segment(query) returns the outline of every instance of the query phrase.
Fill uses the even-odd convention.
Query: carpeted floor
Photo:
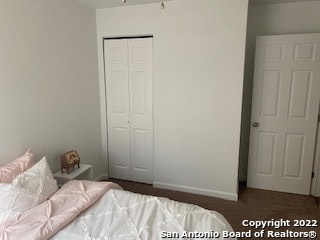
[[[270,227],[265,229],[265,231],[284,232],[287,230],[294,232],[290,234],[297,234],[296,232],[305,232],[316,231],[319,240],[320,238],[320,209],[314,197],[283,193],[256,189],[247,188],[242,184],[240,187],[239,196],[240,200],[236,202],[205,196],[174,191],[154,188],[150,185],[126,181],[112,179],[108,181],[116,182],[126,190],[133,192],[163,197],[166,197],[173,200],[197,205],[207,209],[217,211],[224,215],[225,217],[230,223],[235,231],[240,232],[252,230],[252,233],[261,231],[261,228],[255,229],[252,227],[246,227],[242,225],[243,220],[253,220],[257,221],[270,220],[279,220],[281,219],[290,221],[291,227],[285,227],[278,229]],[[294,220],[316,220],[318,227],[293,227]],[[278,237],[278,239],[297,239],[299,238]],[[265,237],[260,239],[267,239],[266,235]]]

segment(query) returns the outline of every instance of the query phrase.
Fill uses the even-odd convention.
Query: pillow
[[[0,184],[0,223],[5,220],[8,214],[13,214],[18,211],[24,211],[35,206],[48,199],[54,192],[58,190],[57,182],[54,178],[50,170],[46,157],[43,157],[40,161],[31,168],[27,170],[23,173],[17,176],[11,184],[4,183]]]
[[[0,183],[10,183],[14,180],[16,176],[33,166],[35,162],[33,154],[31,150],[28,150],[24,155],[14,160],[9,162],[2,166],[0,166]]]

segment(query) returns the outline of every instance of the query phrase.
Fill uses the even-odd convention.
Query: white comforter
[[[222,231],[232,231],[231,227],[222,215],[216,212],[207,210],[194,205],[186,204],[177,202],[164,198],[160,198],[132,193],[127,191],[115,189],[111,189],[106,193],[92,206],[87,210],[79,215],[75,220],[52,237],[53,240],[64,240],[68,239],[72,240],[95,239],[124,240],[139,239],[152,240],[175,237],[175,239],[217,239],[218,234],[222,237]],[[209,234],[207,238],[202,234]]]

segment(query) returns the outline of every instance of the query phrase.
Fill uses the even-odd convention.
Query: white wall
[[[245,77],[244,84],[243,112],[242,121],[242,130],[240,160],[239,175],[244,179],[247,173],[247,160],[248,156],[250,123],[251,106],[252,88],[254,65],[255,41],[256,36],[263,35],[292,34],[320,32],[320,1],[308,1],[306,2],[279,4],[267,4],[251,6],[249,7],[246,52]]]
[[[63,0],[30,0],[26,1],[14,0],[2,0],[0,4],[0,133],[0,164],[15,158],[29,148],[32,148],[38,160],[42,155],[47,155],[52,171],[60,170],[59,155],[67,150],[74,149],[78,150],[82,163],[90,163],[94,165],[94,175],[98,176],[104,173],[104,161],[102,161],[99,102],[99,87],[96,36],[96,26],[95,11],[84,6]]]
[[[245,44],[247,11],[247,0],[178,0],[165,3],[165,9],[161,9],[159,4],[152,4],[104,9],[97,10],[98,53],[99,57],[101,96],[102,128],[104,133],[106,132],[104,76],[103,69],[102,41],[103,37],[154,35],[153,53],[154,57],[153,101],[154,107],[154,186],[169,188],[237,200],[239,144]],[[106,134],[103,135],[104,155],[107,155]]]

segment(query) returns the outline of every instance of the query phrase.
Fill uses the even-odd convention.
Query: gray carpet
[[[243,220],[269,220],[273,219],[278,220],[289,220],[292,226],[294,220],[300,220],[313,219],[317,221],[318,227],[285,227],[278,229],[270,227],[265,229],[265,231],[282,232],[288,230],[296,233],[290,233],[293,234],[298,234],[295,232],[303,232],[316,231],[319,240],[320,238],[320,230],[319,226],[320,222],[320,210],[319,205],[314,197],[283,193],[263,190],[249,188],[245,188],[244,184],[240,185],[239,197],[239,201],[235,202],[211,197],[168,190],[153,188],[151,185],[112,179],[108,181],[116,182],[126,190],[133,192],[163,197],[166,197],[173,200],[197,205],[207,209],[217,211],[224,215],[225,217],[230,223],[235,231],[247,231],[252,230],[252,234],[261,230],[250,227],[244,227],[242,223]],[[297,238],[280,237],[276,239],[299,239]],[[264,233],[264,238],[259,239],[268,239]],[[303,238],[307,240],[312,238]]]

